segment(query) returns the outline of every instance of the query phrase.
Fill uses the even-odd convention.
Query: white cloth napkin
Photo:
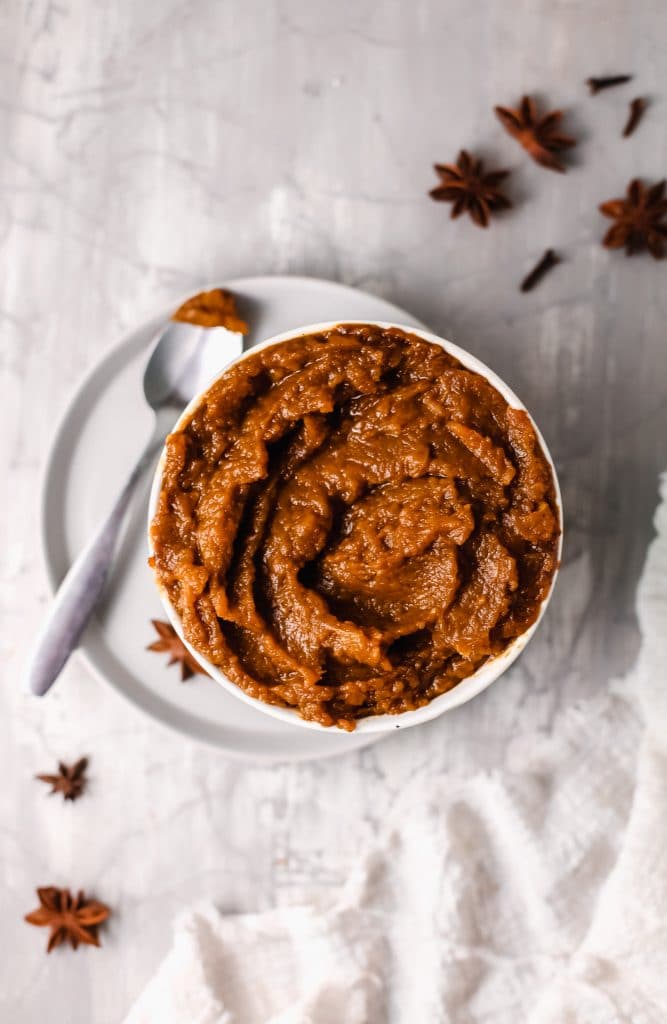
[[[177,921],[172,950],[128,1016],[125,1024],[492,1024],[665,1024],[667,1018],[667,475],[656,519],[658,536],[650,548],[639,588],[637,606],[643,641],[636,668],[604,696],[571,707],[556,721],[552,736],[527,735],[517,739],[503,773],[438,778],[417,805],[408,793],[385,837],[333,905],[285,908],[258,915],[221,916],[212,905],[197,906]]]

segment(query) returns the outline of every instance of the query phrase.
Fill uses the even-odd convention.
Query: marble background
[[[667,171],[666,99],[667,9],[662,0],[515,0],[229,0],[5,0],[0,6],[0,481],[0,652],[3,678],[0,744],[5,779],[0,789],[0,1020],[108,1024],[121,1018],[168,947],[171,919],[181,908],[205,894],[229,911],[261,909],[339,887],[398,797],[433,772],[456,771],[461,749],[476,751],[480,770],[500,770],[511,738],[536,727],[547,732],[559,707],[596,693],[631,663],[638,644],[632,597],[651,530],[657,474],[667,461],[667,293],[664,266],[644,257],[628,260],[599,246],[605,226],[596,204],[621,193],[631,175],[656,180]],[[36,533],[40,470],[57,419],[82,373],[113,341],[160,306],[212,279],[266,273],[312,274],[359,286],[393,300],[491,364],[533,409],[559,466],[568,533],[562,575],[550,612],[526,655],[499,685],[446,718],[346,758],[314,765],[262,767],[234,763],[164,731],[91,678],[75,658],[48,700],[32,702],[17,690],[22,666],[48,594]],[[513,170],[511,193],[517,208],[484,233],[427,200],[434,161],[451,161],[464,145]],[[21,923],[38,883],[90,888],[115,908],[102,949],[44,957],[45,935]],[[567,175],[550,174],[530,162],[495,122],[491,107],[515,101],[525,89],[569,110],[568,124],[581,140]],[[85,750],[93,753],[90,796],[72,807],[47,798],[31,776]],[[558,248],[565,262],[529,296],[519,295],[517,283],[547,245]],[[591,73],[635,71],[634,85],[590,98],[582,82]],[[628,99],[647,94],[652,104],[635,138],[620,139]]]

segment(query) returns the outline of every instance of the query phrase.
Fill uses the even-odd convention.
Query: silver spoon
[[[240,355],[243,349],[243,335],[220,327],[200,327],[187,323],[172,321],[156,338],[146,365],[143,381],[144,397],[156,415],[152,436],[105,520],[72,565],[59,587],[51,609],[37,637],[24,680],[25,690],[42,697],[53,685],[73,650],[102,592],[112,561],[116,544],[135,486],[161,446],[182,409],[226,364]]]

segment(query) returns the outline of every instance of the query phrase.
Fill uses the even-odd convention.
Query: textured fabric
[[[126,1024],[376,1024],[519,1024],[664,1024],[667,1019],[667,519],[667,477],[656,519],[658,535],[649,551],[636,603],[643,640],[637,664],[625,680],[610,685],[607,695],[569,708],[555,723],[551,736],[532,734],[517,737],[504,770],[493,775],[470,772],[434,779],[430,794],[402,793],[382,844],[368,856],[335,905],[284,908],[263,914],[223,917],[211,905],[194,908],[177,921],[173,949],[129,1015]]]

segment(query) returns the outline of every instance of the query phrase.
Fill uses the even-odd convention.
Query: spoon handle
[[[137,482],[163,440],[162,436],[157,438],[157,429],[116,500],[106,519],[73,563],[59,587],[49,613],[36,639],[33,652],[24,679],[24,690],[39,697],[46,694],[57,678],[72,652],[76,648],[80,636],[99,598],[105,584],[122,524]]]

